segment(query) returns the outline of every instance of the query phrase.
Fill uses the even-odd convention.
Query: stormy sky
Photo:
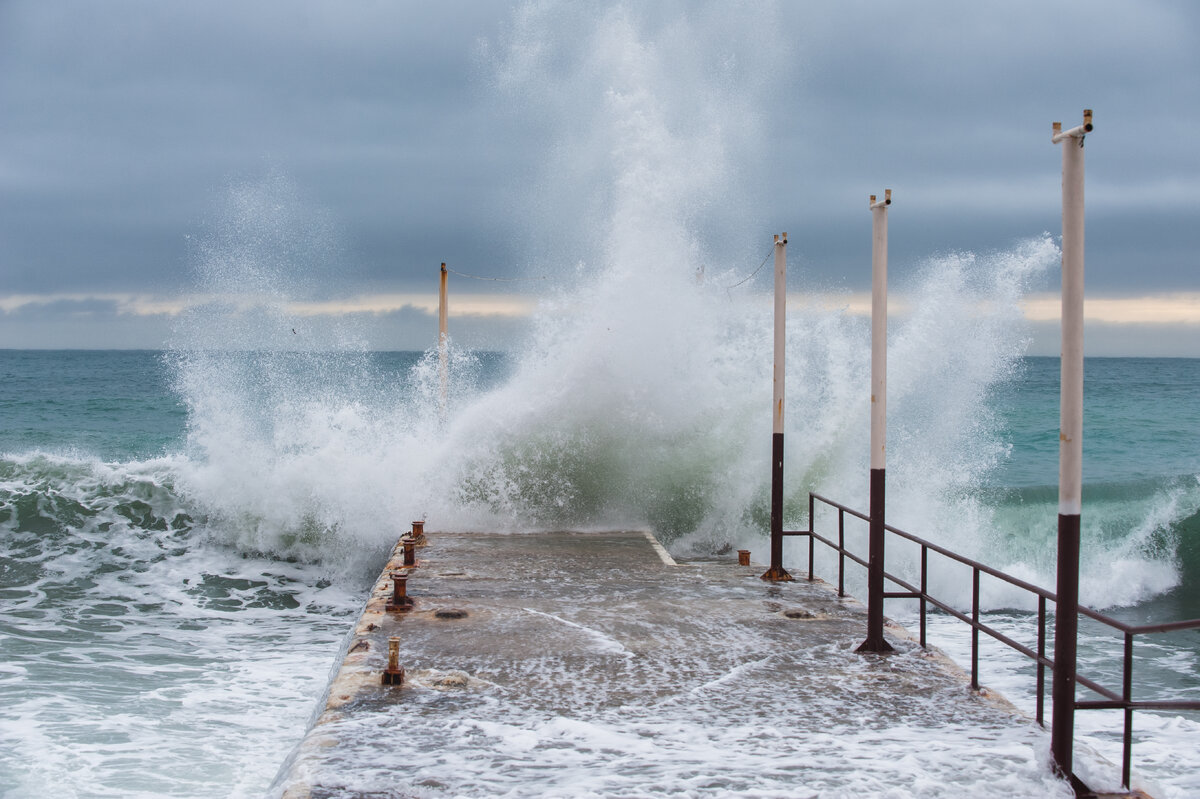
[[[212,266],[234,250],[270,261],[259,282],[329,316],[357,313],[378,348],[428,347],[439,262],[482,277],[517,278],[570,272],[588,254],[587,228],[602,224],[611,171],[593,123],[615,81],[605,28],[618,13],[660,63],[651,86],[686,156],[701,164],[719,139],[722,173],[683,203],[710,269],[752,270],[775,232],[788,229],[801,270],[793,279],[828,291],[861,292],[869,285],[869,195],[892,187],[891,261],[898,275],[940,252],[1002,250],[1059,226],[1061,152],[1049,139],[1051,121],[1078,124],[1084,107],[1095,109],[1096,132],[1087,138],[1087,287],[1100,303],[1090,322],[1094,353],[1200,355],[1200,288],[1196,280],[1200,163],[1193,118],[1200,114],[1200,5],[1184,0],[970,3],[946,2],[663,3],[327,2],[288,0],[221,2],[0,0],[0,347],[162,347],[181,312],[246,287]],[[461,287],[460,328],[470,344],[503,348],[515,341],[540,289],[537,282],[473,281]],[[1057,352],[1046,313],[1032,310],[1036,352]],[[1055,284],[1036,285],[1031,307],[1045,309]]]

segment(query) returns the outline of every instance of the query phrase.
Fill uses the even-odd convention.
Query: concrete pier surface
[[[638,532],[526,534],[431,533],[406,581],[413,609],[399,612],[385,610],[402,563],[399,547],[369,601],[330,689],[327,705],[276,781],[273,795],[296,799],[344,797],[648,796],[858,797],[1073,796],[1067,784],[1050,776],[1047,733],[995,695],[973,691],[961,671],[933,649],[923,650],[900,628],[889,624],[885,634],[897,651],[888,655],[856,655],[865,632],[865,609],[821,582],[766,583],[759,579],[764,567],[709,561],[674,564],[648,533]],[[390,637],[398,637],[404,685],[383,685]]]

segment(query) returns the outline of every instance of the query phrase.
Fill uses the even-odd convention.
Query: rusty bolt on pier
[[[741,566],[750,566],[750,550],[738,550],[738,564]]]
[[[424,531],[424,520],[420,521],[413,521],[411,536],[417,546],[425,546],[428,544]]]
[[[405,535],[401,540],[403,551],[403,566],[415,566],[416,562],[415,555],[415,540],[410,536]]]
[[[407,611],[412,609],[413,605],[413,599],[407,596],[406,586],[407,578],[407,574],[403,572],[392,572],[390,576],[393,581],[393,595],[386,605],[386,610],[391,611]]]
[[[399,686],[404,683],[405,674],[404,670],[399,664],[399,637],[390,637],[388,640],[388,663],[386,668],[382,674],[382,684],[387,685]]]

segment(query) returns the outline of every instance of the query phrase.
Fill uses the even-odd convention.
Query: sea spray
[[[189,409],[188,464],[178,486],[204,510],[210,531],[248,549],[329,561],[378,556],[410,519],[425,518],[444,529],[648,526],[680,553],[712,553],[738,545],[765,552],[769,446],[770,304],[752,281],[735,289],[747,267],[717,260],[700,224],[705,212],[697,197],[720,198],[730,174],[725,156],[731,121],[747,107],[735,68],[719,84],[679,82],[670,65],[700,58],[687,44],[706,37],[686,18],[652,41],[632,11],[617,7],[572,48],[535,52],[532,35],[545,23],[534,9],[518,26],[504,79],[509,91],[524,91],[559,131],[577,131],[585,115],[586,139],[559,152],[604,213],[570,241],[576,257],[542,265],[556,274],[503,384],[482,391],[478,357],[451,347],[451,390],[443,409],[433,351],[402,373],[383,374],[352,326],[320,334],[287,309],[310,290],[311,272],[331,268],[294,253],[294,241],[313,242],[295,189],[276,178],[234,188],[228,214],[200,251],[197,277],[214,296],[235,296],[250,312],[216,304],[181,321],[174,359],[179,391]],[[1049,585],[1053,575],[1044,558],[1028,559],[1022,540],[1043,540],[1044,520],[1010,542],[1007,511],[985,489],[1005,463],[1018,458],[991,403],[997,389],[1016,379],[1028,334],[1019,303],[1026,292],[1046,279],[1059,256],[1053,239],[1043,234],[1002,253],[948,253],[896,274],[890,351],[889,522]],[[866,506],[867,319],[812,296],[802,260],[794,266],[789,325],[785,525],[805,526],[809,490],[861,507]],[[1114,596],[1103,587],[1141,569],[1145,583],[1119,596],[1140,597],[1173,584],[1170,548],[1131,547],[1120,537],[1089,557],[1128,566],[1096,578],[1093,595]],[[958,605],[969,601],[969,584],[954,572],[943,572],[933,585]],[[897,546],[888,564],[911,577],[916,567],[915,552]],[[1014,601],[1001,589],[986,588],[984,601],[1002,605]],[[555,62],[554,78],[516,57]],[[850,542],[861,550],[864,531],[851,525]],[[337,247],[317,242],[311,251],[333,253]],[[566,86],[576,103],[560,106]],[[264,256],[264,242],[284,249]]]
[[[736,114],[755,104],[754,93],[705,82],[701,92],[665,64],[695,63],[698,51],[680,44],[704,40],[703,25],[684,16],[667,36],[624,6],[611,10],[576,51],[545,44],[536,34],[560,9],[525,8],[502,76],[506,85],[539,90],[552,81],[550,97],[580,100],[568,113],[548,100],[537,105],[572,138],[547,188],[561,187],[560,175],[587,173],[605,224],[578,246],[590,254],[575,290],[542,307],[534,340],[519,355],[513,383],[456,421],[443,469],[471,523],[591,526],[646,523],[679,548],[710,552],[735,543],[762,547],[768,451],[761,445],[771,358],[765,304],[744,291],[733,297],[734,269],[715,267],[705,244],[696,197],[720,197],[727,173],[723,134],[738,129]],[[1058,255],[1048,235],[985,258],[965,253],[934,260],[911,287],[913,312],[893,337],[894,509],[937,538],[967,519],[973,526],[959,540],[973,554],[988,513],[968,494],[1005,454],[986,401],[990,388],[1008,377],[1023,351],[1025,335],[1018,301]],[[866,326],[861,318],[802,304],[789,319],[787,515],[802,524],[807,490],[823,490],[852,502],[863,494],[864,466]],[[719,112],[730,93],[738,95],[734,115]],[[696,276],[706,263],[713,278],[698,286]]]
[[[231,183],[222,207],[194,247],[192,267],[198,291],[210,300],[192,306],[176,323],[167,360],[174,374],[174,386],[188,410],[187,465],[179,472],[178,489],[204,512],[199,522],[207,534],[252,551],[330,561],[357,561],[394,533],[379,521],[390,509],[387,496],[364,496],[361,490],[372,488],[357,479],[361,469],[380,468],[376,431],[385,421],[374,409],[402,403],[402,395],[379,379],[364,342],[351,327],[321,325],[295,311],[291,303],[314,298],[317,284],[328,285],[339,269],[333,230],[322,211],[304,198],[295,183],[271,169],[263,177]]]
[[[752,178],[780,179],[762,148],[762,122],[776,101],[775,83],[795,68],[784,55],[784,38],[773,4],[739,5],[735,14],[724,3],[604,4],[525,2],[517,7],[505,37],[483,45],[498,111],[526,137],[542,146],[530,180],[518,186],[521,231],[537,274],[549,273],[560,286],[592,278],[598,269],[635,268],[649,250],[675,248],[680,231],[686,232],[684,247],[697,247],[711,265],[740,262],[749,248],[758,251],[761,220],[752,218],[747,198],[764,190]],[[703,262],[692,258],[692,271]]]

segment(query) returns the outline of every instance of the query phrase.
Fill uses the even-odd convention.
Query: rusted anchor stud
[[[390,637],[388,640],[388,664],[382,675],[382,684],[398,686],[403,684],[405,675],[404,669],[399,664],[399,637]]]
[[[427,540],[424,531],[424,520],[420,521],[413,521],[411,535],[417,546],[423,546],[427,545]]]
[[[743,550],[738,550],[738,564],[741,566],[750,566],[750,550]]]
[[[416,561],[415,556],[415,542],[413,538],[409,536],[404,536],[401,540],[403,548],[403,565],[408,566],[415,566]]]
[[[393,595],[386,605],[386,610],[391,611],[406,611],[412,609],[413,605],[413,599],[407,596],[406,590],[407,574],[403,572],[393,572],[389,575],[393,581]]]

